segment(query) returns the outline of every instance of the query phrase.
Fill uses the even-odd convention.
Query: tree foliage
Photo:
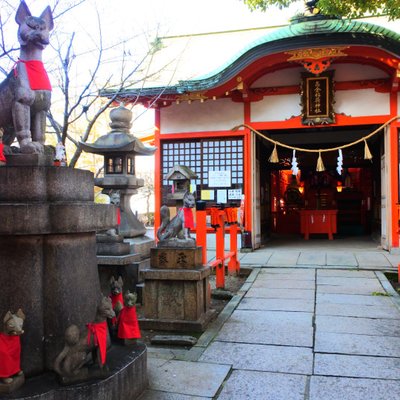
[[[95,11],[90,18],[93,22],[97,20],[97,26],[91,31],[83,30],[71,23],[71,13],[80,11],[81,6],[88,5],[88,0],[49,0],[55,22],[55,29],[51,32],[50,44],[44,51],[46,67],[53,85],[52,105],[48,113],[48,133],[54,133],[57,139],[54,144],[60,141],[67,147],[69,167],[75,167],[83,152],[78,142],[94,141],[93,135],[96,125],[105,112],[114,102],[121,91],[131,87],[143,87],[144,83],[160,70],[149,73],[149,69],[157,47],[145,33],[140,39],[136,31],[129,37],[117,37],[117,35],[109,35],[105,38],[101,16]],[[19,49],[14,18],[18,4],[7,2],[0,12],[0,75],[6,76],[12,68],[18,58]],[[106,99],[100,97],[100,93],[107,89],[112,89],[115,95]],[[139,41],[142,43],[141,51],[135,51]]]
[[[387,15],[391,21],[400,17],[400,0],[385,0],[381,1],[377,0],[320,0],[316,2],[305,1],[305,9],[307,3],[317,3],[316,7],[320,10],[321,14],[343,17],[352,19],[368,15]],[[243,0],[246,5],[252,10],[258,9],[264,11],[271,6],[277,6],[281,8],[285,8],[296,2],[296,0]]]

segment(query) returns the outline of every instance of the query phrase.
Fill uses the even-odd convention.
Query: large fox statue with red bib
[[[16,137],[19,143],[20,152],[25,154],[40,153],[44,152],[46,114],[50,107],[51,101],[51,86],[42,61],[42,51],[49,43],[49,33],[53,28],[52,10],[48,6],[39,17],[32,16],[25,2],[21,1],[16,14],[15,20],[19,26],[18,33],[18,38],[21,47],[19,59],[5,81],[0,84],[0,128],[4,129],[3,142],[5,146],[3,151],[7,154],[11,153],[10,147]]]

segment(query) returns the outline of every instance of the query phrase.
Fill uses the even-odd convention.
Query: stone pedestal
[[[107,364],[109,368],[107,379],[93,381],[67,386],[63,386],[59,385],[54,373],[45,373],[31,378],[17,391],[9,395],[2,395],[0,399],[19,400],[111,400],[129,400],[138,399],[143,392],[148,387],[147,366],[147,350],[145,344],[138,344],[134,346],[129,346],[114,345],[107,354]]]
[[[21,366],[26,376],[36,375],[53,368],[54,359],[64,346],[64,331],[70,324],[77,324],[83,333],[86,323],[94,319],[97,304],[101,296],[97,267],[95,231],[113,228],[116,224],[116,212],[106,205],[98,205],[93,203],[93,174],[87,171],[58,167],[30,166],[0,167],[0,285],[1,289],[0,304],[0,315],[2,318],[9,309],[14,312],[21,307],[26,316],[24,328],[25,332],[21,338],[22,352]]]
[[[206,326],[213,314],[210,308],[210,299],[209,276],[212,269],[201,264],[202,254],[201,247],[195,248],[155,248],[151,249],[151,267],[142,271],[144,282],[144,318],[140,320],[142,329],[177,331],[204,331]]]

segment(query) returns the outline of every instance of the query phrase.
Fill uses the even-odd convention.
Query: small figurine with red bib
[[[118,338],[123,339],[127,345],[135,343],[137,338],[138,340],[141,336],[136,310],[136,303],[137,297],[136,293],[132,293],[128,291],[124,295],[125,304],[124,308],[120,312],[118,318]]]
[[[21,349],[20,336],[24,333],[23,326],[25,316],[21,309],[20,309],[14,314],[8,311],[3,320],[3,328],[0,334],[0,394],[12,392],[21,386],[24,382],[24,375],[21,369],[20,364]]]

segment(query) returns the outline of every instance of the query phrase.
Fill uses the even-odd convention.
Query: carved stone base
[[[142,259],[149,258],[151,249],[155,246],[155,240],[147,236],[144,235],[133,238],[125,238],[125,242],[130,244],[132,253],[136,253],[140,254]]]
[[[24,383],[25,382],[25,378],[23,373],[19,374],[21,375],[16,375],[12,377],[12,382],[7,384],[7,383],[2,382],[1,377],[0,380],[0,394],[12,393],[13,392],[20,388]]]
[[[53,162],[54,155],[51,153],[43,153],[41,154],[16,154],[6,155],[7,166],[53,166],[54,160]]]
[[[216,310],[209,310],[202,315],[200,319],[194,321],[176,320],[151,319],[145,318],[139,320],[141,328],[147,330],[181,332],[204,332],[206,329],[208,324],[215,314]]]
[[[151,249],[151,268],[166,269],[197,269],[202,267],[202,247],[190,248],[160,248],[159,247]]]
[[[203,331],[212,316],[210,309],[210,299],[209,276],[211,272],[210,267],[201,265],[201,246],[194,249],[171,249],[153,248],[151,254],[151,268],[143,270],[142,275],[144,279],[144,294],[143,298],[144,308],[144,318],[140,320],[141,327],[145,329],[179,331]]]
[[[67,386],[60,385],[54,373],[46,373],[27,379],[25,383],[20,389],[9,396],[5,395],[0,398],[5,399],[34,400],[94,400],[105,399],[109,400],[132,399],[138,399],[148,385],[147,370],[147,350],[145,344],[138,344],[135,346],[129,346],[113,345],[107,354],[107,364],[109,369],[107,378],[101,377],[92,380],[74,384],[71,383]]]

